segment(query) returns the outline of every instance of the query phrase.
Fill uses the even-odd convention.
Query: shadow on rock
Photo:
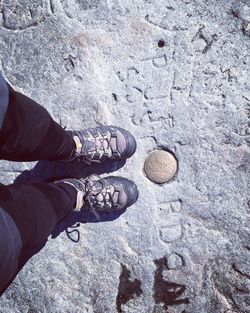
[[[125,212],[125,210],[118,213],[117,212],[113,213],[109,213],[105,212],[99,214],[100,218],[99,219],[92,213],[88,211],[82,212],[74,212],[67,218],[63,220],[58,224],[56,226],[54,230],[51,235],[53,240],[58,237],[61,232],[65,231],[67,236],[71,241],[75,242],[79,242],[80,238],[80,231],[76,228],[80,227],[80,223],[87,223],[105,222],[114,220]],[[40,251],[47,243],[47,239],[37,244],[32,246],[26,246],[22,251],[21,255],[19,259],[19,270],[24,266],[29,259]]]
[[[54,239],[59,236],[60,232],[66,231],[67,236],[70,240],[74,242],[78,242],[80,239],[80,234],[79,230],[76,229],[80,227],[80,223],[90,223],[107,222],[112,221],[118,218],[127,210],[123,210],[119,212],[104,212],[98,213],[99,217],[98,219],[93,213],[88,210],[84,211],[84,207],[82,212],[74,212],[67,218],[63,220],[58,224],[56,226],[53,232],[52,233],[52,238]]]
[[[23,172],[15,179],[14,183],[41,182],[53,182],[53,181],[65,178],[85,178],[92,174],[100,175],[101,174],[113,172],[121,168],[125,164],[125,160],[116,161],[112,161],[108,160],[102,163],[96,163],[89,165],[80,161],[76,160],[71,162],[55,161],[39,161],[32,170],[27,170]]]

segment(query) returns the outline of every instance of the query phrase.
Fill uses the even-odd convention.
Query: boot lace
[[[85,185],[84,203],[87,204],[88,208],[92,211],[99,221],[101,216],[97,213],[99,212],[108,211],[112,211],[120,208],[119,204],[114,202],[113,196],[114,198],[115,193],[120,191],[120,188],[115,186],[107,185],[107,182],[97,175],[93,175],[91,176],[90,176]],[[112,186],[113,188],[113,193],[112,190]]]
[[[83,143],[81,147],[81,152],[77,155],[87,163],[90,164],[90,162],[95,162],[100,163],[103,157],[110,157],[114,155],[120,156],[117,146],[117,141],[115,141],[116,147],[111,147],[111,139],[117,137],[109,131],[103,133],[97,130],[93,133],[89,129],[84,131],[76,131],[74,135],[78,137]]]

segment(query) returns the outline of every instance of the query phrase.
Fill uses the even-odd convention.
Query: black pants
[[[74,141],[69,133],[62,128],[53,120],[45,109],[32,100],[9,87],[10,93],[8,109],[3,122],[2,128],[0,132],[0,159],[15,161],[60,160],[69,158],[73,153],[75,146]],[[21,242],[21,249],[20,256],[26,247],[31,247],[43,241],[49,236],[58,222],[70,214],[74,208],[76,197],[76,191],[72,186],[62,183],[55,184],[51,183],[28,183],[26,184],[14,184],[6,186],[0,184],[0,208],[5,212],[7,217],[13,220],[20,234]],[[2,281],[0,281],[0,294],[10,282],[21,267],[20,260],[17,260],[17,266],[16,271],[12,270],[11,277],[4,277],[4,272],[0,276]],[[6,253],[4,256],[4,247],[9,248],[8,243],[12,239],[10,234],[0,248],[0,260],[4,260]]]

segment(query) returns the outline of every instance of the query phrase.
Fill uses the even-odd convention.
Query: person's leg
[[[66,131],[58,124],[53,120],[47,111],[33,100],[20,93],[16,92],[9,85],[9,101],[7,111],[4,118],[0,132],[0,159],[15,161],[57,160],[66,159],[70,157],[76,148],[75,143],[70,133]]]
[[[134,138],[127,131],[114,127],[105,127],[74,133],[66,131],[55,122],[44,108],[29,98],[15,91],[9,86],[9,102],[7,111],[4,118],[0,132],[0,159],[19,161],[48,160],[69,160],[80,157],[88,161],[103,161],[107,158],[114,159],[127,158],[134,153],[136,146]],[[75,208],[80,196],[88,195],[89,207],[95,212],[95,204],[101,205],[101,210],[106,209],[107,201],[109,210],[116,203],[115,208],[119,207],[118,202],[122,201],[125,207],[131,204],[129,194],[136,202],[136,195],[132,186],[127,189],[128,197],[123,198],[125,193],[121,193],[123,182],[119,180],[116,182],[112,179],[104,184],[100,181],[93,184],[99,188],[93,190],[92,186],[83,191],[87,182],[77,184],[66,182],[59,182],[52,184],[33,183],[29,184],[15,184],[0,188],[0,206],[11,219],[18,229],[22,243],[22,251],[27,247],[36,245],[48,237],[58,222],[69,214]],[[0,253],[2,243],[0,239]],[[10,255],[17,255],[16,251]],[[79,201],[85,203],[86,199]],[[114,185],[110,189],[110,183]],[[4,222],[0,220],[0,226]],[[0,254],[0,258],[6,256]]]
[[[65,160],[70,161],[76,159],[82,160],[87,163],[96,162],[102,162],[108,159],[117,160],[129,158],[133,155],[136,149],[136,141],[132,134],[126,130],[115,126],[102,126],[80,130],[66,131],[58,124],[53,120],[47,111],[33,100],[22,94],[15,91],[9,85],[9,101],[7,111],[5,114],[0,131],[0,159],[15,161],[57,160]]]
[[[57,223],[71,213],[75,207],[76,199],[76,192],[74,188],[64,183],[29,183],[25,184],[14,184],[2,187],[2,190],[4,187],[5,198],[0,198],[0,206],[11,216],[18,228],[22,239],[23,246],[36,244],[47,238],[54,228]]]
[[[77,194],[76,190],[71,186],[62,182],[57,183],[43,183],[15,184],[6,186],[0,185],[0,220],[0,276],[0,295],[14,278],[23,265],[23,260],[20,259],[21,255],[38,244],[43,243],[51,233],[58,222],[59,222],[71,213],[75,207]]]
[[[122,212],[137,201],[138,195],[138,191],[136,185],[131,181],[127,179],[119,177],[111,176],[104,178],[94,175],[83,179],[76,179],[72,178],[64,179],[51,183],[39,183],[13,184],[8,186],[0,185],[0,207],[5,213],[5,219],[0,217],[0,235],[5,234],[4,240],[0,236],[0,260],[4,260],[5,267],[10,269],[7,273],[13,273],[13,270],[18,264],[17,273],[27,260],[23,252],[25,252],[46,240],[53,230],[57,223],[66,217],[73,211],[91,210],[99,218],[103,212],[107,212],[111,213]],[[5,287],[12,281],[14,277],[5,276],[6,272],[0,266],[0,277],[2,281],[0,285],[0,293],[2,292],[1,285]],[[14,244],[16,241],[21,243],[21,249],[19,244]],[[17,231],[20,236],[15,236]],[[19,254],[18,263],[16,259]],[[1,226],[5,227],[1,231]],[[6,230],[9,235],[6,236]],[[7,218],[8,222],[4,222]],[[32,256],[28,254],[28,258]]]

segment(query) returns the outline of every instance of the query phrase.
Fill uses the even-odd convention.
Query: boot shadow
[[[108,213],[104,212],[100,213],[100,220],[92,213],[88,211],[84,211],[82,212],[74,212],[69,216],[57,224],[55,228],[51,234],[51,238],[54,239],[58,237],[64,230],[68,238],[72,241],[76,243],[80,241],[80,231],[76,228],[80,227],[81,223],[87,223],[105,222],[114,220],[124,213],[127,210],[124,210],[118,213]],[[38,253],[44,248],[48,241],[46,238],[45,240],[36,244],[32,246],[28,246],[23,248],[21,254],[19,258],[19,264],[18,273],[28,261],[31,258]],[[5,288],[7,289],[9,285]]]
[[[126,162],[126,160],[113,161],[109,160],[101,163],[96,163],[89,165],[80,161],[76,160],[71,162],[55,161],[39,161],[33,169],[24,171],[19,175],[16,178],[14,182],[15,184],[35,182],[52,182],[65,178],[85,178],[91,174],[95,174],[99,175],[101,174],[113,172],[121,168]]]
[[[93,213],[88,210],[84,211],[84,207],[82,212],[74,212],[68,217],[64,219],[59,223],[56,226],[51,235],[52,237],[50,238],[54,239],[58,236],[59,236],[61,232],[65,231],[68,238],[72,241],[77,243],[80,239],[80,233],[78,229],[77,228],[83,223],[90,223],[107,222],[112,221],[120,217],[126,210],[125,210],[118,212],[102,212],[97,214],[99,214],[99,218],[96,217]]]

